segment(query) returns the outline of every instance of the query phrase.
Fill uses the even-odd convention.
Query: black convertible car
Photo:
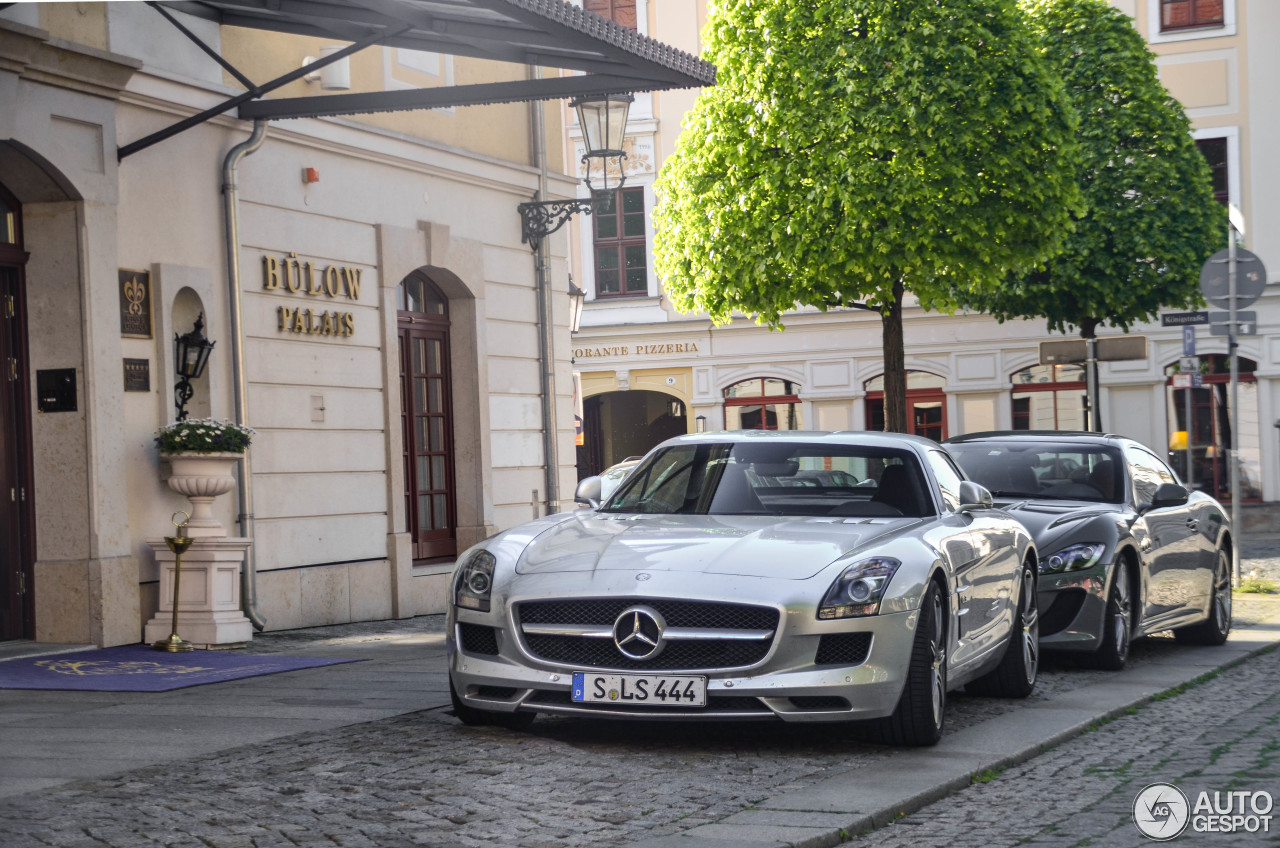
[[[1023,523],[1031,533],[1039,553],[1040,638],[1043,648],[1086,652],[1093,666],[1109,669],[1123,668],[1133,637],[1171,629],[1180,642],[1215,645],[1225,642],[1231,626],[1231,561],[1234,539],[1227,514],[1216,500],[1202,492],[1189,492],[1161,458],[1136,441],[1112,435],[1051,431],[975,433],[950,439],[944,443],[969,477],[990,490],[995,501]]]

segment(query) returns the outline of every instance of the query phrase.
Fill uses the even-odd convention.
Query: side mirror
[[[580,481],[575,492],[575,502],[589,506],[594,509],[600,506],[602,499],[602,480],[600,476],[591,476]]]
[[[978,509],[991,509],[993,504],[993,499],[989,490],[973,481],[962,481],[960,485],[959,494],[960,503],[958,511],[962,513]]]
[[[1186,504],[1189,499],[1189,491],[1181,485],[1172,483],[1164,483],[1159,486],[1155,492],[1151,503],[1142,505],[1138,511],[1143,512],[1155,509],[1179,506]]]

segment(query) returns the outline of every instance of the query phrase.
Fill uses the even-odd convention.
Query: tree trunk
[[[882,341],[884,364],[884,428],[886,432],[908,433],[905,398],[906,381],[902,315],[902,306],[905,288],[900,278],[894,283],[892,300],[882,312]]]

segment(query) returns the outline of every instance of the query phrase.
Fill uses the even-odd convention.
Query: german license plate
[[[572,701],[584,703],[605,703],[619,705],[633,705],[687,707],[704,707],[706,703],[706,678],[698,676],[637,675],[600,674],[577,672],[573,674]]]

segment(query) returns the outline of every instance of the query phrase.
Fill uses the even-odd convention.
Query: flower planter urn
[[[192,512],[186,530],[188,536],[195,538],[226,536],[226,529],[212,514],[212,505],[215,498],[230,491],[237,484],[233,472],[235,466],[242,454],[225,452],[207,454],[187,453],[171,454],[164,457],[170,462],[170,475],[167,482],[171,489],[187,497],[192,505]]]

